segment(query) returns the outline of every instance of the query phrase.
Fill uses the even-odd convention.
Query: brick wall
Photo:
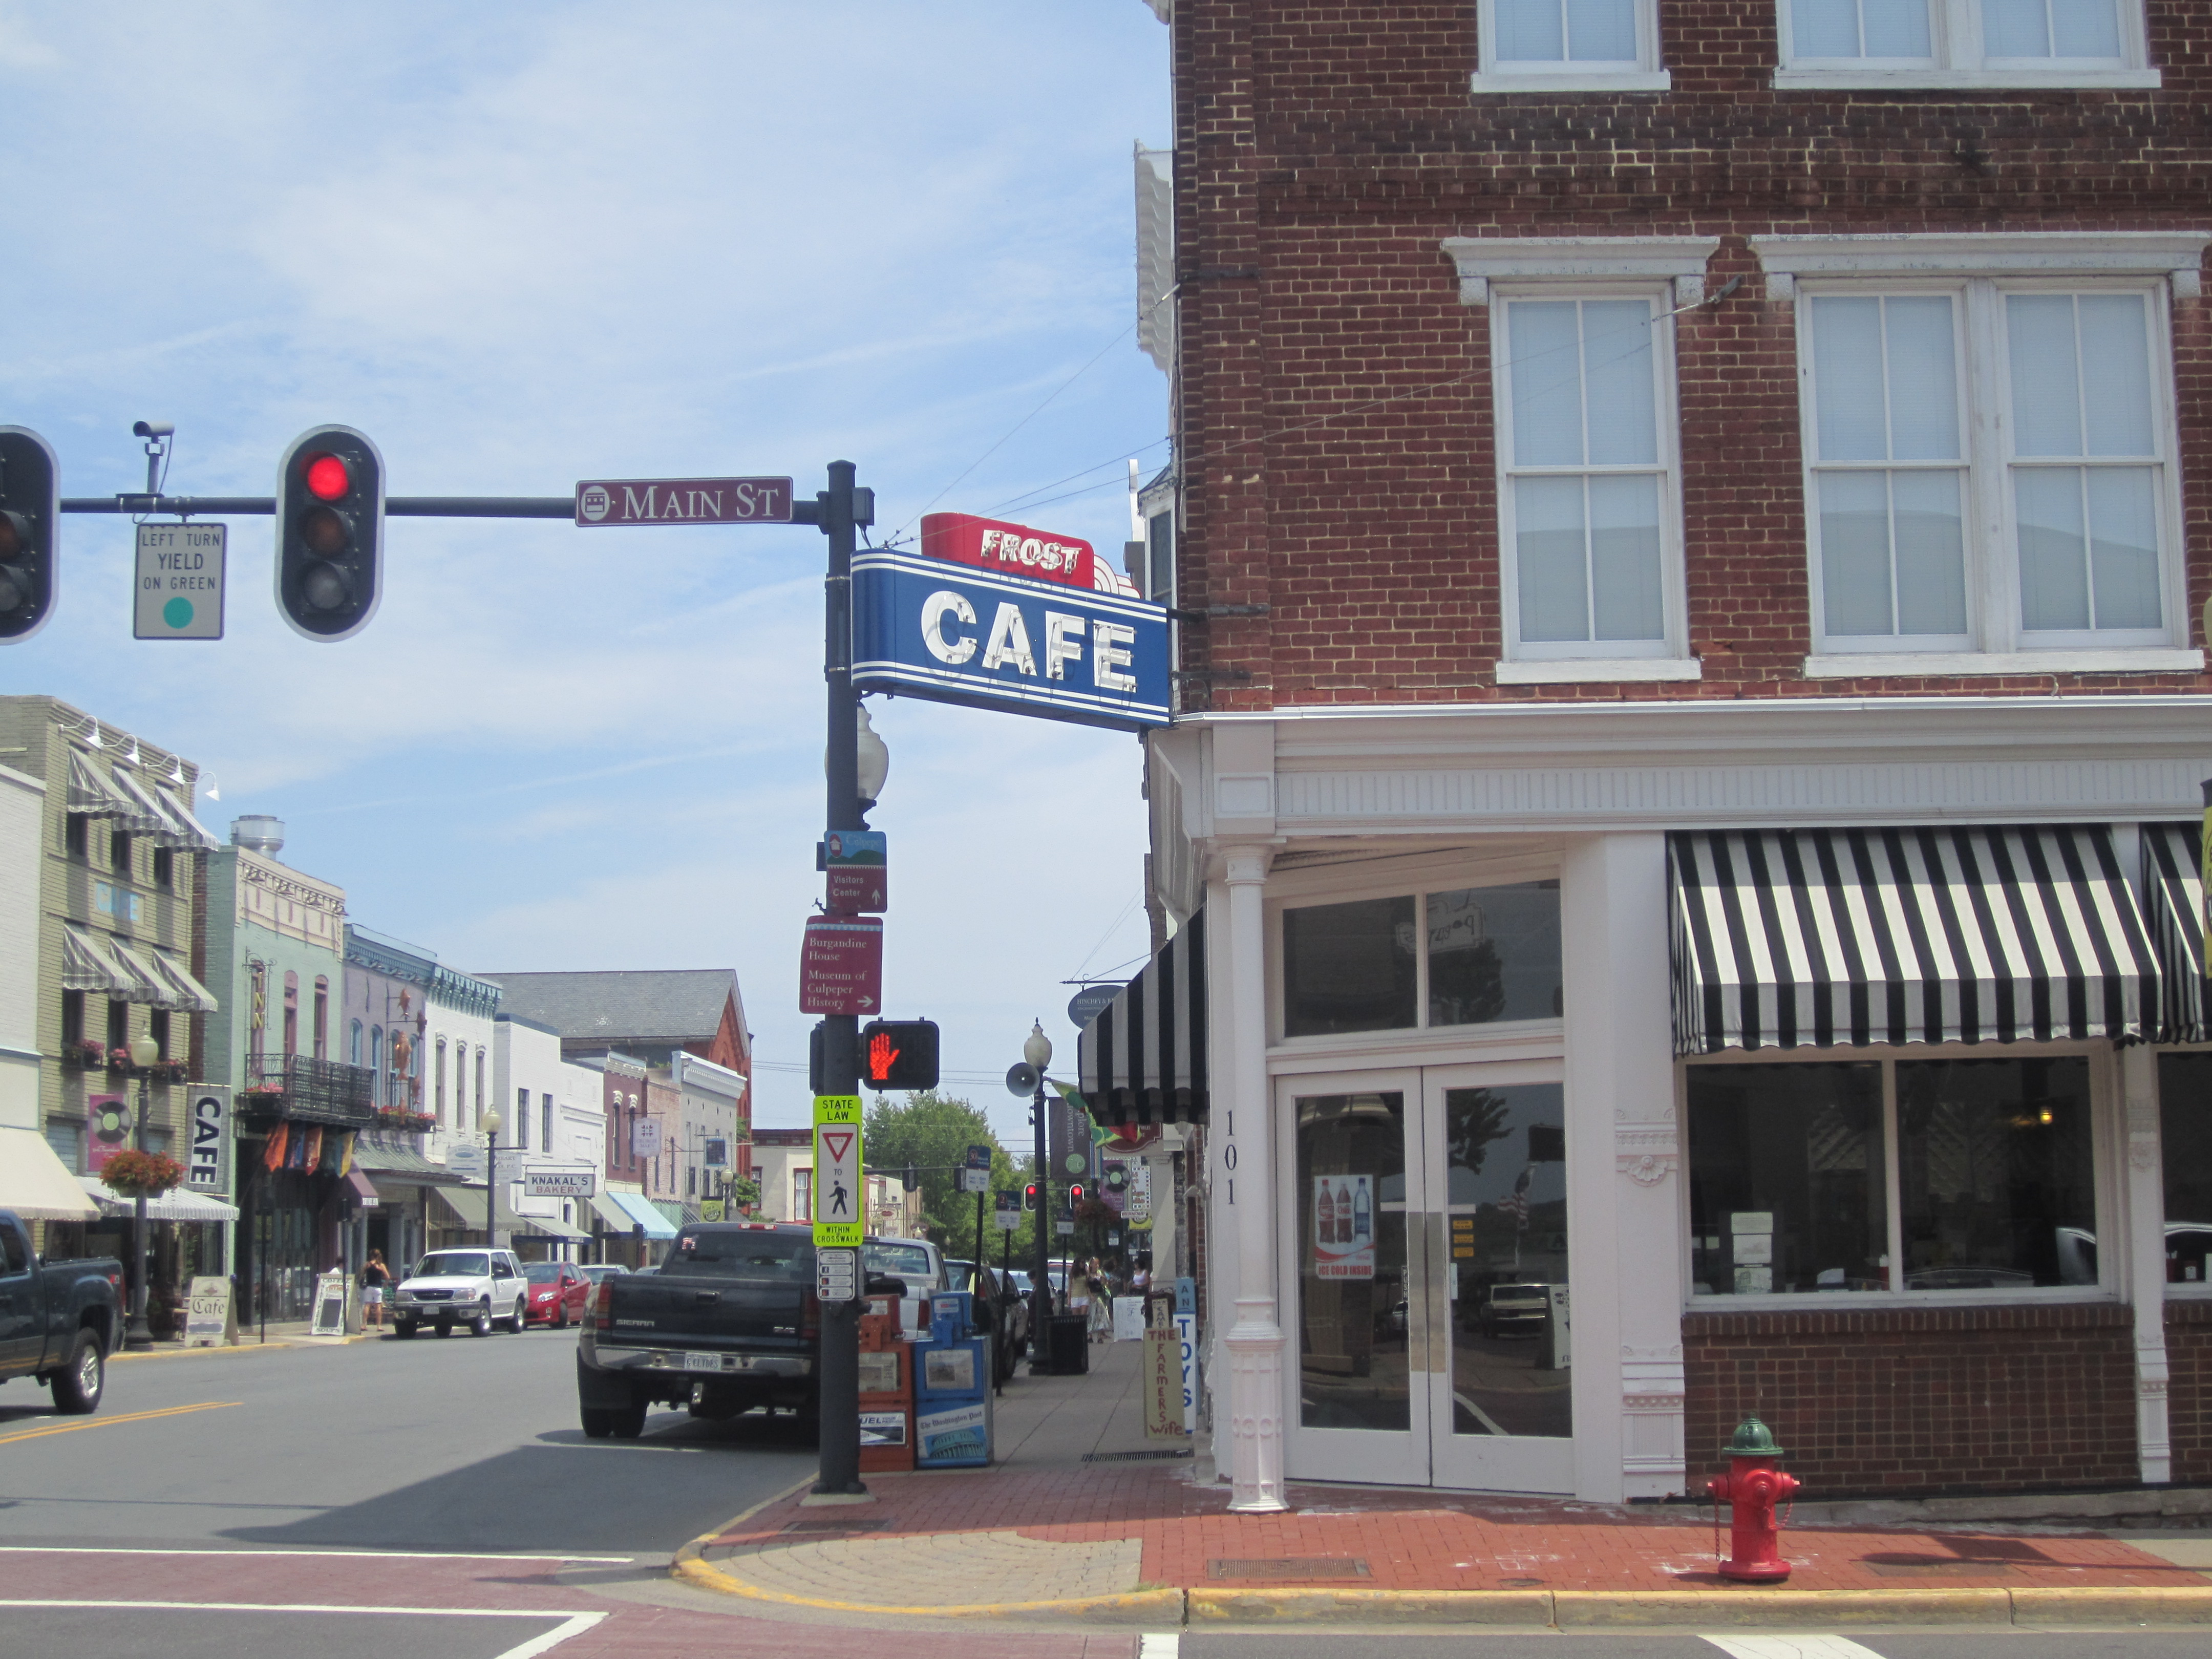
[[[2169,1418],[2173,1481],[2177,1484],[2212,1484],[2212,1301],[2169,1302],[2165,1315],[2169,1371]]]
[[[1674,89],[1665,94],[1469,95],[1476,54],[1474,3],[1261,5],[1258,0],[1191,0],[1176,10],[1176,223],[1182,363],[1176,418],[1184,509],[1181,603],[1269,605],[1268,614],[1184,629],[1185,708],[1230,709],[1313,703],[2212,690],[2212,677],[2138,674],[1806,681],[1802,667],[1812,641],[1792,312],[1768,300],[1746,238],[1765,233],[2212,228],[2212,154],[2202,114],[2212,82],[2212,25],[2200,0],[2148,0],[2151,58],[2166,76],[2160,92],[1777,93],[1775,0],[1664,0],[1661,35]],[[1487,312],[1462,305],[1443,240],[1449,235],[1717,235],[1711,286],[1743,276],[1735,296],[1678,320],[1690,650],[1705,662],[1699,683],[1498,687],[1491,669],[1502,647]],[[2191,616],[2212,592],[2212,301],[2179,305],[2174,326]]]
[[[1769,1424],[1787,1452],[1783,1466],[1808,1483],[1806,1496],[2035,1489],[2129,1483],[2137,1480],[2131,1313],[2121,1306],[2064,1306],[1692,1314],[1683,1320],[1686,1387],[1686,1441],[1690,1491],[1727,1466],[1722,1450],[1741,1417],[1755,1413]]]

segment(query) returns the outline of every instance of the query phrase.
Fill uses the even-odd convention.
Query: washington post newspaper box
[[[992,1454],[991,1346],[988,1338],[960,1336],[942,1340],[933,1338],[913,1346],[916,1467],[925,1468],[988,1466]]]

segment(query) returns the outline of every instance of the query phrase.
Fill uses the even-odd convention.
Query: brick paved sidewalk
[[[1404,1590],[1664,1590],[1737,1589],[1717,1576],[1711,1512],[1644,1506],[1619,1509],[1563,1501],[1293,1486],[1289,1514],[1231,1515],[1224,1487],[1194,1485],[1189,1465],[1097,1464],[1066,1468],[872,1476],[875,1503],[832,1510],[803,1506],[796,1493],[750,1516],[702,1550],[708,1562],[772,1594],[851,1603],[926,1606],[1058,1599],[1158,1588],[1311,1587]],[[1785,1532],[1793,1589],[1849,1590],[2207,1586],[2212,1578],[2126,1542],[2090,1533],[2037,1534],[1832,1528]]]

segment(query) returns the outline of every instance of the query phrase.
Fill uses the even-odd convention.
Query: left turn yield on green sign
[[[149,522],[137,526],[134,592],[134,635],[139,639],[221,639],[223,635],[227,526],[222,524]]]

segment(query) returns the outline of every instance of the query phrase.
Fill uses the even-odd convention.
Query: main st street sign
[[[854,690],[919,697],[1123,730],[1137,730],[1169,724],[1169,629],[1165,607],[1139,599],[1012,575],[908,553],[865,549],[852,558]]]

